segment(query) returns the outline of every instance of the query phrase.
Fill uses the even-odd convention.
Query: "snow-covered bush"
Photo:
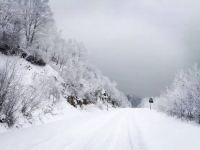
[[[32,114],[37,110],[40,109],[41,105],[40,107],[41,102],[40,97],[41,99],[41,95],[38,90],[35,89],[31,87],[25,88],[24,86],[24,91],[22,96],[21,97],[21,101],[20,110],[22,114],[26,119],[30,119],[32,118]]]
[[[200,123],[200,69],[196,64],[194,67],[186,71],[182,71],[176,75],[175,79],[171,87],[167,88],[167,89],[160,97],[156,98],[157,105],[156,103],[157,110],[158,109],[164,111],[172,115],[182,118],[186,118],[190,120],[196,120]]]
[[[18,80],[16,74],[16,69],[15,65],[9,62],[8,61],[2,69],[1,67],[0,74],[0,116],[4,116],[2,121],[0,122],[4,122],[8,124],[8,126],[12,126],[15,122],[17,118],[16,113],[19,109],[19,103],[22,91],[21,91],[22,89],[20,85],[19,83],[18,85]]]
[[[61,92],[56,83],[57,82],[51,82],[55,79],[50,79],[46,76],[38,74],[36,78],[32,73],[30,77],[27,81],[21,82],[21,81],[26,79],[26,77],[23,73],[25,72],[27,74],[30,70],[30,68],[22,68],[26,62],[22,60],[16,59],[21,62],[14,61],[10,59],[5,64],[5,60],[1,60],[0,73],[0,122],[5,123],[10,127],[14,125],[18,120],[23,117],[25,119],[29,120],[33,119],[34,113],[39,112],[40,114],[51,113],[55,107],[56,104],[60,102]]]

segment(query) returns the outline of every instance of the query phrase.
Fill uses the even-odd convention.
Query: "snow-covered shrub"
[[[27,118],[27,119],[31,119],[32,117],[32,115],[34,112],[35,111],[41,107],[40,104],[41,104],[40,97],[40,93],[35,89],[31,87],[25,88],[25,86],[23,90],[24,90],[22,97],[21,95],[21,103],[20,110],[23,116]]]
[[[1,68],[0,73],[0,116],[4,116],[4,121],[1,121],[8,124],[8,126],[12,126],[15,122],[17,118],[16,113],[19,109],[19,104],[22,91],[21,93],[22,88],[18,82],[19,78],[17,78],[16,73],[16,68],[14,64],[9,62],[7,62],[4,67],[5,68]]]
[[[29,55],[26,59],[27,61],[35,65],[41,66],[45,66],[46,64],[42,58],[38,56]]]
[[[22,75],[19,71],[18,64],[19,66],[18,62],[12,61],[13,62],[7,61],[0,69],[0,116],[3,120],[0,120],[1,123],[6,123],[9,127],[13,126],[23,115],[26,119],[32,119],[32,114],[36,111],[40,109],[41,109],[41,101],[40,99],[41,91],[32,87],[33,86],[26,86],[20,83],[21,79],[23,79]]]
[[[182,71],[176,75],[175,79],[171,87],[170,87],[158,98],[156,106],[158,109],[166,112],[172,115],[182,118],[186,118],[190,120],[196,119],[194,120],[200,121],[200,69],[196,64],[194,67],[186,71]]]
[[[57,85],[55,80],[49,79],[48,78],[41,81],[40,80],[39,87],[39,91],[41,95],[40,99],[44,100],[42,102],[42,108],[44,113],[51,113],[55,107],[60,101],[61,103],[61,99],[62,93],[61,95],[61,90],[58,85]],[[52,82],[53,81],[55,82]]]

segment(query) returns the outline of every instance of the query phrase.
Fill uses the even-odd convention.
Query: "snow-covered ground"
[[[198,125],[182,122],[158,112],[145,109],[125,109],[115,109],[108,111],[97,111],[91,110],[90,112],[84,111],[72,110],[59,120],[38,126],[16,130],[12,130],[0,134],[0,149],[3,150],[200,150],[200,144],[199,140],[200,136],[200,128]]]

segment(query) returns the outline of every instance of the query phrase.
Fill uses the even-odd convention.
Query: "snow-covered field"
[[[12,130],[0,134],[0,149],[3,150],[200,150],[200,144],[199,140],[200,136],[200,128],[198,125],[192,124],[171,118],[161,113],[155,111],[151,111],[147,109],[115,109],[108,111],[96,111],[92,110],[89,112],[84,111],[72,110],[66,115],[59,120],[45,124],[17,130]]]

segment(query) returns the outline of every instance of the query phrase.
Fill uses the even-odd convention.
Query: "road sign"
[[[149,101],[149,103],[154,103],[153,98],[150,98]]]
[[[150,111],[151,109],[151,104],[153,104],[154,103],[153,98],[151,98],[149,99],[150,107]]]

